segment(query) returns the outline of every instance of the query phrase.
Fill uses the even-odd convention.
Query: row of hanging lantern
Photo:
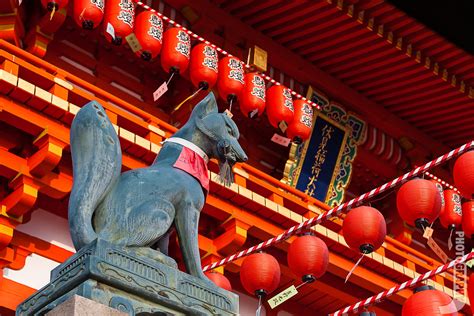
[[[160,56],[161,67],[168,73],[174,74],[182,74],[189,69],[189,76],[192,83],[197,89],[207,90],[216,86],[221,98],[228,102],[230,107],[237,101],[244,116],[251,118],[261,116],[266,109],[268,118],[272,126],[286,130],[287,136],[292,140],[299,142],[307,140],[310,136],[312,128],[313,111],[312,106],[303,100],[293,101],[291,91],[281,84],[276,84],[267,89],[264,78],[256,72],[245,74],[243,62],[236,57],[228,56],[219,59],[217,50],[209,44],[200,43],[191,48],[191,39],[188,33],[181,28],[173,27],[165,31],[163,21],[157,14],[147,10],[140,12],[135,17],[135,6],[132,0],[75,0],[73,11],[75,22],[84,29],[94,29],[102,22],[105,39],[115,45],[121,45],[125,43],[125,39],[133,33],[139,45],[139,49],[136,54],[147,61]],[[283,121],[285,128],[280,128]]]
[[[397,196],[397,209],[402,219],[409,224],[417,227],[423,230],[432,225],[435,220],[439,218],[441,225],[452,233],[455,229],[461,226],[467,236],[471,237],[474,233],[474,188],[474,151],[469,151],[457,158],[453,170],[454,183],[461,194],[452,189],[443,190],[439,182],[433,180],[419,179],[413,179],[403,184],[398,191]]]

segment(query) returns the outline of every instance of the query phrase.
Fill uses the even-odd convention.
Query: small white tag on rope
[[[444,263],[447,263],[449,259],[445,252],[444,252],[434,240],[434,239],[430,237],[428,240],[427,244],[435,253]]]
[[[433,234],[434,230],[430,227],[426,227],[424,231],[423,238],[427,239],[431,238],[431,237]]]
[[[21,6],[22,2],[22,0],[19,0],[18,2],[18,6]]]
[[[132,52],[136,53],[138,51],[142,50],[142,47],[135,34],[133,33],[131,33],[125,38],[130,47],[132,51]]]
[[[283,303],[292,297],[298,294],[298,292],[297,288],[293,285],[292,285],[276,295],[270,299],[268,301],[269,306],[273,309],[279,305]]]
[[[346,284],[351,275],[360,263],[363,258],[364,258],[365,254],[362,254],[362,255],[358,260],[354,266],[352,268],[347,275],[345,279],[345,282]]]
[[[453,246],[452,238],[453,230],[454,229],[450,230],[450,234],[448,240],[448,250],[451,250]]]
[[[112,38],[115,39],[115,31],[113,25],[110,23],[107,24],[106,32],[111,35]]]
[[[233,116],[233,114],[228,110],[230,109],[226,109],[224,112],[224,114],[225,114],[230,118],[234,117]]]
[[[155,91],[153,94],[153,97],[154,101],[157,101],[162,95],[168,91],[168,87],[166,82],[163,82]]]
[[[252,118],[256,116],[257,114],[258,116],[258,109],[254,109],[253,111],[249,112],[249,117]]]
[[[272,142],[276,143],[285,147],[288,147],[291,141],[290,139],[283,136],[279,135],[275,133],[272,137],[271,140]]]
[[[284,134],[286,130],[287,130],[288,126],[286,122],[285,121],[281,121],[278,126],[279,126],[280,129]]]

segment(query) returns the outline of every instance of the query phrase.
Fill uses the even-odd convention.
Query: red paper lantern
[[[245,258],[240,269],[240,278],[243,286],[247,292],[254,294],[260,297],[263,297],[272,292],[278,287],[280,280],[280,267],[276,259],[271,255],[264,253],[255,253]]]
[[[285,87],[281,85],[274,85],[267,90],[267,114],[269,121],[272,126],[277,127],[283,120],[286,124],[290,124],[293,120],[294,114],[294,110],[293,103],[290,90]]]
[[[351,248],[366,254],[370,253],[379,248],[382,244],[386,235],[386,223],[384,217],[377,209],[366,206],[362,206],[352,209],[344,218],[342,230],[344,239],[349,246]]]
[[[435,185],[431,181],[423,179],[415,179],[407,182],[401,186],[397,194],[397,208],[401,218],[410,225],[414,225],[419,228],[422,229],[430,224],[439,216],[441,208],[441,197]]]
[[[223,58],[219,62],[219,72],[218,76],[217,87],[219,94],[223,99],[228,101],[235,100],[239,97],[242,90],[244,86],[244,71],[242,62],[238,58],[228,56]]]
[[[313,112],[312,107],[303,100],[298,100],[294,101],[294,117],[292,121],[288,126],[286,133],[288,137],[297,143],[307,140],[311,135],[312,128]]]
[[[135,35],[142,48],[141,50],[135,53],[143,59],[143,60],[148,61],[158,56],[160,52],[162,46],[163,34],[163,22],[161,18],[156,14],[148,10],[145,10],[137,15],[135,21]]]
[[[305,282],[311,282],[320,277],[326,272],[328,264],[329,256],[327,245],[318,237],[310,235],[306,235],[297,238],[292,242],[288,250],[287,260],[290,270],[303,280]]]
[[[463,154],[456,159],[453,170],[453,176],[455,185],[459,190],[464,197],[469,199],[474,198],[474,151],[470,151]]]
[[[97,27],[101,22],[103,18],[104,14],[104,1],[102,0],[95,1],[87,0],[73,0],[73,17],[76,24],[84,29],[91,30]]]
[[[132,0],[107,0],[105,8],[103,23],[103,29],[106,40],[117,46],[121,45],[125,42],[125,38],[133,32],[135,10],[135,6]]]
[[[460,195],[453,190],[449,189],[444,191],[444,197],[445,205],[444,209],[440,214],[440,221],[443,227],[447,229],[453,230],[457,227],[462,224],[462,212],[461,199]]]
[[[43,8],[51,12],[54,8],[55,11],[57,11],[68,6],[68,0],[41,0],[41,5],[42,3]]]
[[[161,64],[164,70],[169,73],[184,73],[188,67],[189,63],[191,43],[189,35],[186,32],[179,28],[171,28],[164,32],[163,38],[163,42],[161,54]]]
[[[456,308],[451,297],[443,292],[434,289],[430,286],[424,286],[416,289],[414,294],[407,299],[403,305],[402,310],[402,316],[415,316],[428,315],[432,316],[443,315],[450,315],[455,316],[459,314],[456,312],[448,312],[451,310],[456,310]]]
[[[473,200],[462,203],[462,228],[464,232],[467,236],[472,238],[474,234],[474,200]]]
[[[434,180],[430,180],[436,187],[440,195],[441,203],[440,214],[444,212],[445,205],[444,192],[444,188],[441,183],[433,179]]]
[[[226,278],[223,274],[213,271],[209,272],[205,272],[206,277],[208,277],[213,283],[222,288],[228,291],[232,291],[231,283],[230,282],[227,277]]]
[[[245,116],[250,118],[254,118],[260,115],[264,112],[265,106],[265,82],[263,78],[257,73],[247,73],[244,80],[245,82],[244,87],[240,97],[240,110]]]
[[[206,90],[213,87],[216,84],[218,76],[218,54],[216,50],[212,46],[202,43],[197,45],[193,48],[191,52],[190,69],[190,79],[194,86]]]

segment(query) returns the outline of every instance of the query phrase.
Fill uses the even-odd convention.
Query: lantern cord
[[[234,98],[230,99],[229,106],[229,112],[233,111],[232,110],[233,99]]]
[[[346,277],[345,282],[346,284],[347,282],[354,270],[355,270],[362,260],[364,258],[365,254],[362,254],[361,256],[356,263],[349,272]]]
[[[298,289],[304,285],[310,282],[308,281],[304,281],[304,282],[300,284],[297,286],[296,285],[296,289]]]
[[[166,83],[167,87],[174,76],[175,72],[174,71],[172,72],[170,77]]]
[[[79,14],[79,19],[80,21],[84,21],[84,17],[83,17],[86,10],[86,6],[82,11],[80,15]]]
[[[256,311],[256,316],[260,316],[261,312],[262,304],[262,297],[260,294],[259,297],[258,307]]]
[[[181,108],[183,104],[184,104],[188,101],[195,97],[203,88],[201,87],[196,91],[185,99],[179,104],[178,105],[171,113],[172,114]],[[171,78],[170,79],[171,81]]]
[[[53,4],[53,9],[52,9],[50,17],[50,21],[51,21],[54,15],[56,10],[56,6],[54,5]]]
[[[453,246],[452,237],[452,236],[454,229],[450,229],[450,234],[448,240],[448,250],[451,250]]]

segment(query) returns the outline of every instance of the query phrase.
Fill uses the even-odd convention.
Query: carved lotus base
[[[127,313],[131,315],[146,315],[151,312],[157,315],[238,315],[238,296],[180,271],[174,268],[175,262],[171,259],[156,252],[130,248],[122,249],[102,240],[98,240],[85,247],[65,262],[53,270],[51,274],[51,282],[17,307],[16,315],[43,315],[74,295],[79,295]]]

